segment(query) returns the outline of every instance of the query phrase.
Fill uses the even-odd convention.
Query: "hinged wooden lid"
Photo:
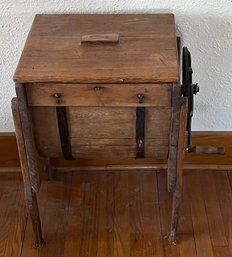
[[[14,80],[21,83],[42,82],[73,82],[104,83],[141,82],[141,83],[152,82],[179,82],[179,72],[174,17],[172,14],[112,15],[87,15],[36,15],[35,19],[27,40],[20,60],[14,76]]]

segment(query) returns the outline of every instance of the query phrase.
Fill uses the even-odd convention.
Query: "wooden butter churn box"
[[[33,226],[35,237],[35,245],[40,248],[43,244],[39,214],[36,197],[40,187],[42,175],[48,159],[62,156],[70,161],[79,158],[90,159],[115,158],[156,158],[168,160],[168,191],[173,193],[173,204],[171,228],[168,238],[170,242],[175,243],[179,208],[182,189],[182,167],[185,148],[185,141],[186,123],[189,131],[188,149],[195,152],[198,148],[191,146],[191,123],[193,94],[198,92],[198,86],[191,83],[191,65],[190,54],[185,47],[183,51],[183,79],[181,87],[179,69],[180,49],[177,42],[174,16],[171,14],[130,15],[37,15],[32,26],[14,77],[17,98],[12,99],[12,107],[25,189],[26,202]],[[205,148],[197,151],[222,152],[221,149]]]

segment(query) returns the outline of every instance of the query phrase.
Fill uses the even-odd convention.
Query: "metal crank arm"
[[[182,95],[187,97],[188,99],[188,110],[187,123],[187,127],[186,129],[188,133],[188,144],[187,151],[190,152],[197,153],[214,154],[218,154],[222,155],[226,152],[225,151],[223,147],[203,146],[193,146],[192,143],[192,138],[191,123],[193,115],[194,99],[194,95],[195,95],[199,92],[199,88],[198,84],[193,84],[192,81],[192,77],[193,71],[191,65],[191,55],[186,46],[183,48],[182,73],[182,80],[181,91]]]

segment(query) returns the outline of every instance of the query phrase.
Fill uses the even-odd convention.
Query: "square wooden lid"
[[[82,15],[77,14],[65,15],[52,15],[36,15],[17,68],[14,77],[15,81],[21,83],[44,82],[70,82],[103,83],[120,83],[125,82],[140,83],[155,82],[162,83],[179,81],[179,73],[177,47],[175,29],[175,23],[173,14],[145,14],[95,15],[86,14]]]

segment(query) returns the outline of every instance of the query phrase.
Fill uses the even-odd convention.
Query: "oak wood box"
[[[136,158],[136,107],[146,107],[145,122],[144,156],[151,157],[167,158],[170,128],[172,95],[173,88],[179,80],[178,60],[174,18],[171,14],[159,15],[37,15],[34,22],[16,72],[14,78],[17,83],[25,83],[28,103],[31,106],[37,145],[41,155],[51,157],[59,157],[62,153],[56,114],[55,106],[66,106],[72,155],[77,158]],[[93,42],[83,42],[83,38],[91,34]],[[56,92],[62,95],[58,104],[53,96]],[[118,42],[111,42],[112,35],[118,36]],[[145,95],[142,102],[138,99],[138,95]],[[103,41],[108,35],[108,41]]]
[[[182,162],[178,163],[178,153],[183,155],[183,144],[179,137],[179,130],[184,135],[185,128],[181,130],[181,89],[179,81],[179,65],[174,16],[169,14],[132,15],[36,15],[15,74],[17,101],[13,102],[13,110],[19,147],[21,151],[20,156],[25,183],[32,195],[39,190],[40,180],[38,159],[63,156],[67,159],[84,158],[133,158],[156,157],[168,160],[168,183],[170,191],[174,191],[178,166]],[[38,231],[38,227],[34,227],[35,235]],[[37,236],[37,245],[39,240]]]

